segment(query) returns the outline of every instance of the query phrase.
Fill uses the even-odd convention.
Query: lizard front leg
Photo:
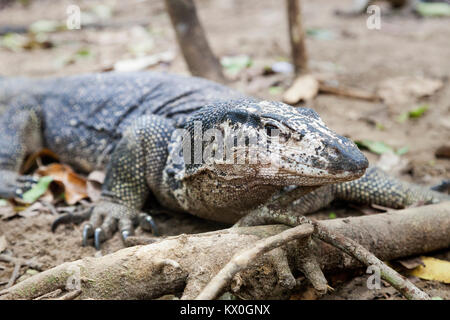
[[[0,117],[0,198],[12,198],[16,196],[20,196],[37,182],[37,179],[29,176],[20,176],[19,171],[26,156],[31,153],[39,150],[42,146],[42,138],[40,113],[36,101],[26,96],[20,96],[7,103],[11,107]]]
[[[435,191],[429,188],[401,181],[387,174],[377,167],[370,167],[361,178],[352,181],[323,186],[313,190],[308,190],[303,187],[297,187],[287,192],[281,193],[277,199],[271,201],[258,209],[252,211],[239,221],[239,225],[252,225],[274,223],[284,223],[290,225],[296,225],[298,218],[328,206],[334,200],[341,200],[363,204],[374,204],[391,208],[398,209],[417,204],[428,204],[437,203],[443,201],[450,201],[450,195]],[[281,199],[285,205],[282,206],[283,214],[280,219],[279,211],[281,207],[275,203],[280,203]],[[444,187],[449,183],[443,183]],[[289,215],[290,219],[286,218]]]
[[[151,115],[142,117],[132,124],[116,147],[108,164],[105,182],[102,188],[102,199],[94,208],[89,221],[83,228],[83,245],[87,244],[89,238],[94,237],[94,245],[99,250],[101,242],[111,237],[118,228],[123,240],[134,233],[134,228],[138,223],[145,229],[150,229],[156,232],[156,227],[151,216],[142,213],[141,210],[150,194],[159,188],[162,173],[167,157],[167,146],[174,126],[170,120],[157,116]]]

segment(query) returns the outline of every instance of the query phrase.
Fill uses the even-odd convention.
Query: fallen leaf
[[[414,269],[420,266],[425,266],[424,262],[422,261],[420,257],[413,257],[415,258],[407,259],[403,259],[397,260],[397,262],[407,269],[410,270]]]
[[[450,285],[450,262],[448,261],[438,259],[430,257],[420,257],[425,266],[420,266],[409,272],[413,275],[422,279],[428,280],[432,280],[442,282]]]
[[[253,62],[252,61],[252,60],[249,56],[245,55],[239,55],[235,56],[228,56],[222,57],[220,61],[222,66],[224,67],[226,71],[230,73],[231,75],[235,75],[241,71],[243,69],[251,66]]]
[[[38,183],[29,190],[24,193],[22,197],[22,200],[27,203],[32,203],[34,202],[46,192],[50,184],[53,180],[53,178],[48,176],[44,176],[39,179]]]
[[[381,155],[382,154],[391,152],[392,153],[393,153],[393,149],[382,141],[374,141],[366,139],[362,140],[359,140],[355,141],[358,147],[367,149],[374,153]]]
[[[89,174],[87,181],[87,193],[90,199],[94,202],[98,201],[100,198],[101,192],[101,188],[104,181],[105,175],[105,173],[101,171],[94,171]]]
[[[425,112],[426,111],[428,110],[429,106],[425,104],[419,107],[408,112],[409,119],[410,118],[418,118],[422,116]]]
[[[158,64],[161,63],[166,63],[170,62],[175,58],[175,54],[171,51],[167,51],[153,55],[133,59],[117,61],[113,67],[114,70],[120,72],[126,72],[139,71]]]
[[[337,36],[336,35],[333,31],[325,29],[317,28],[308,28],[306,31],[307,36],[320,40],[330,40],[335,38]]]
[[[450,159],[450,145],[441,145],[435,152],[435,156],[438,158],[445,158]]]
[[[11,218],[17,215],[17,211],[14,208],[10,202],[6,201],[6,202],[4,205],[0,206],[0,217],[2,220],[6,220]]]
[[[396,77],[398,78],[387,79],[380,83],[377,90],[377,94],[387,105],[394,106],[409,103],[419,98],[432,95],[443,86],[443,82],[441,80],[424,78],[425,77]]]
[[[422,2],[420,1],[415,4],[415,11],[421,15],[421,16],[428,17],[446,17],[450,16],[450,4],[444,2],[430,3]]]
[[[272,95],[277,95],[283,92],[283,88],[279,86],[273,86],[269,88],[269,93]]]
[[[65,201],[71,205],[76,203],[82,199],[88,197],[87,190],[87,183],[86,179],[80,176],[73,171],[69,166],[57,163],[53,163],[48,166],[39,168],[37,171],[37,173],[43,176],[51,177],[54,181],[60,183],[64,187]]]
[[[1,236],[0,237],[0,253],[4,251],[7,247],[8,244],[5,236],[3,235]]]
[[[365,148],[372,152],[381,155],[389,153],[393,154],[392,159],[395,155],[399,156],[404,154],[408,152],[410,147],[406,146],[402,147],[395,150],[392,147],[381,141],[374,141],[367,139],[363,139],[365,140],[356,140],[355,143],[358,147],[363,149]],[[389,162],[393,162],[393,160],[389,158]],[[382,160],[385,161],[387,160]]]
[[[27,218],[39,215],[41,213],[45,212],[49,212],[49,209],[40,202],[35,202],[24,210],[19,212],[18,214],[19,216]]]
[[[301,101],[306,101],[310,100],[315,97],[318,93],[319,89],[319,83],[317,79],[311,75],[304,75],[298,77],[294,82],[290,88],[284,93],[283,97],[283,101],[287,103],[292,105],[297,103]]]
[[[291,63],[284,61],[279,61],[274,63],[273,63],[271,67],[270,68],[271,71],[277,73],[284,73],[286,74],[295,72],[294,71],[294,67]]]
[[[65,29],[65,25],[58,21],[54,20],[38,20],[30,25],[29,27],[29,31],[33,33],[48,33],[57,31]]]

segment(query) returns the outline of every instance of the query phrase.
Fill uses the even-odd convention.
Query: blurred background
[[[449,161],[441,158],[436,152],[450,140],[450,87],[448,81],[450,70],[450,27],[447,3],[439,10],[427,7],[416,10],[407,5],[395,10],[388,1],[375,2],[381,13],[379,29],[368,29],[370,14],[365,12],[349,15],[339,14],[335,12],[353,10],[353,1],[338,1],[317,0],[300,2],[309,73],[331,85],[363,91],[363,99],[357,97],[322,92],[299,103],[314,108],[333,129],[360,142],[361,146],[369,149],[368,158],[375,163],[383,153],[392,153],[397,156],[387,160],[388,168],[422,183],[432,183],[449,176]],[[178,44],[163,0],[98,1],[2,0],[0,12],[0,75],[37,77],[64,76],[89,72],[152,70],[189,74]],[[295,80],[291,59],[286,2],[274,0],[196,0],[198,15],[212,50],[221,63],[230,85],[246,93],[266,99],[280,100]],[[67,30],[67,20],[72,16],[71,5],[79,7],[81,15],[81,29]]]
[[[432,185],[450,177],[450,6],[447,0],[439,3],[415,1],[357,1],[301,0],[301,20],[305,51],[305,67],[296,73],[292,58],[288,19],[287,0],[194,0],[199,20],[228,85],[250,95],[271,100],[281,100],[297,106],[307,106],[316,110],[330,128],[356,141],[372,164],[377,164],[393,175],[421,184]],[[0,77],[42,77],[65,76],[90,72],[162,71],[181,74],[190,74],[163,0],[84,0],[0,0]],[[68,261],[95,254],[94,248],[80,248],[80,230],[67,227],[54,235],[48,230],[53,216],[47,215],[40,219],[2,219],[3,226],[24,257],[38,256],[46,268]],[[159,221],[164,234],[174,234],[205,231],[215,227],[191,228],[182,219],[177,227],[169,226],[165,229],[164,222]],[[122,247],[120,239],[116,237],[105,246],[106,253]],[[341,217],[341,211],[328,209],[323,211],[323,218]],[[354,293],[358,299],[375,298],[374,293],[367,291]],[[82,16],[80,29],[68,30],[68,24],[75,27],[77,9]],[[368,14],[365,6],[355,8],[355,3],[376,4]],[[448,288],[435,294],[449,298]],[[406,3],[403,7],[395,7],[400,2]],[[8,280],[5,272],[4,283]]]

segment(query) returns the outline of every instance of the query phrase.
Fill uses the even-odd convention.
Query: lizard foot
[[[130,236],[134,235],[134,227],[139,224],[143,229],[151,231],[156,235],[157,231],[156,224],[151,216],[124,205],[107,201],[101,201],[93,210],[89,222],[84,226],[83,231],[82,242],[83,246],[87,246],[90,238],[94,238],[94,246],[99,251],[101,247],[101,243],[111,238],[115,232],[119,229],[123,242]]]
[[[20,175],[14,171],[6,170],[0,170],[0,197],[5,199],[17,197],[21,198],[24,193],[32,188],[38,181],[38,179],[34,177],[25,175]]]

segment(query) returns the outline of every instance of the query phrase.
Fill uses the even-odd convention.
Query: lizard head
[[[200,150],[200,157],[197,151],[197,159],[189,158],[190,164],[186,165],[187,173],[191,173],[206,170],[220,178],[255,182],[271,185],[295,185],[314,186],[357,179],[363,175],[369,162],[352,141],[330,130],[323,122],[316,112],[308,108],[296,108],[280,102],[249,100],[245,99],[225,102],[202,108],[189,120],[186,126],[192,139],[189,141],[192,151]]]

